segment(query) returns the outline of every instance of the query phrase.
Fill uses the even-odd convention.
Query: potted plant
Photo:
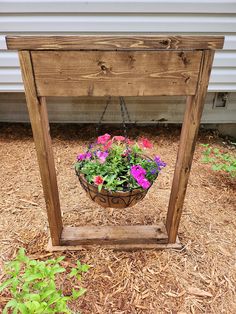
[[[98,137],[95,143],[91,144],[86,152],[78,155],[75,169],[82,187],[86,192],[90,199],[104,207],[123,208],[132,206],[144,198],[147,192],[157,177],[162,168],[167,165],[157,156],[153,159],[147,156],[145,152],[153,147],[151,142],[147,138],[142,138],[138,141],[134,142],[122,136],[116,136],[112,137],[108,133]]]

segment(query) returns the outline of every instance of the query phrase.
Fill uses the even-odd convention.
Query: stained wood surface
[[[183,245],[177,239],[176,243],[148,243],[134,244],[130,243],[126,244],[106,244],[105,246],[101,243],[102,244],[97,244],[71,245],[64,245],[56,246],[52,245],[51,238],[46,248],[46,250],[50,252],[59,251],[77,251],[90,249],[91,250],[95,249],[97,246],[101,246],[102,248],[111,249],[117,251],[128,251],[141,250],[146,249],[144,250],[154,249],[159,250],[166,249],[170,249],[179,250],[183,249]]]
[[[181,216],[186,191],[194,153],[196,141],[205,99],[214,55],[214,51],[204,51],[201,66],[198,87],[195,96],[191,96],[187,97],[186,107],[182,129],[179,148],[177,158],[171,192],[168,209],[166,226],[169,238],[169,243],[175,243]]]
[[[168,238],[165,227],[163,223],[159,223],[158,225],[152,225],[122,226],[93,226],[71,227],[66,226],[63,229],[61,237],[61,245],[84,245],[105,244],[103,245],[112,244],[145,244],[150,243],[154,244],[159,243],[167,243]]]
[[[19,53],[20,61],[24,84],[27,103],[35,144],[42,182],[46,205],[49,224],[51,237],[53,245],[59,245],[62,228],[62,223],[59,199],[54,160],[49,131],[48,114],[47,116],[46,102],[45,98],[37,98],[35,87],[32,67],[30,55],[28,51],[23,51]]]
[[[46,52],[34,51],[31,53],[38,96],[121,96],[175,95],[195,95],[202,52],[198,51],[175,52],[171,51],[128,52],[124,51],[115,52],[105,51],[50,51]]]
[[[154,49],[167,50],[180,50],[217,49],[223,49],[224,37],[222,36],[179,36],[157,35],[114,35],[110,36],[104,35],[79,35],[75,36],[7,36],[6,39],[8,49],[15,50],[109,50],[150,50]]]

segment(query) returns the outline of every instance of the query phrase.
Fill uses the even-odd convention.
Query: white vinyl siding
[[[126,101],[132,122],[139,123],[178,123],[182,122],[185,105],[185,97],[176,96],[170,97],[127,97]],[[97,123],[103,111],[106,101],[104,98],[90,97],[49,97],[47,101],[48,107],[49,118],[51,122],[76,123]],[[0,93],[0,121],[5,122],[29,122],[24,93]],[[230,94],[230,100],[226,108],[213,108],[214,93],[208,93],[201,122],[204,123],[236,123],[236,93]],[[121,122],[120,106],[117,102],[117,98],[113,99],[104,117],[104,122],[111,123]]]

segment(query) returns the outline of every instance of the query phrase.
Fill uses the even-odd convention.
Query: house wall
[[[22,97],[23,87],[17,54],[6,50],[5,35],[36,34],[64,34],[129,33],[182,34],[199,34],[204,35],[208,34],[225,35],[225,41],[224,50],[216,52],[209,88],[209,94],[203,118],[205,122],[236,122],[235,106],[236,80],[236,0],[200,0],[196,1],[186,0],[70,0],[43,0],[39,1],[27,0],[9,0],[0,2],[0,121],[24,121],[26,117],[24,98]],[[143,99],[133,99],[133,104],[130,108],[132,114],[139,120],[145,122],[149,120],[158,121],[164,115],[169,122],[182,121],[183,103],[177,98],[159,98],[146,98],[147,108],[143,109]],[[67,98],[61,102],[57,99],[52,100],[50,115],[52,121],[72,121],[76,120],[88,122],[97,119],[102,107],[101,100],[82,99],[78,100]],[[231,92],[229,101],[226,108],[212,108],[214,92]],[[117,114],[114,110],[110,117],[116,119]],[[55,105],[56,100],[60,105]],[[78,104],[82,107],[78,110]]]

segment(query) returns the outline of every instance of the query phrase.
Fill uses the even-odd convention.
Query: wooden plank
[[[40,52],[40,51],[31,52],[37,91],[38,95],[43,96],[121,96],[175,95],[191,95],[195,94],[202,51],[188,51],[184,52],[168,51],[131,52],[123,51],[116,52],[106,51],[54,51]]]
[[[61,245],[88,245],[101,244],[105,245],[112,244],[145,244],[150,243],[154,244],[159,243],[167,243],[168,238],[165,227],[163,223],[159,223],[158,225],[146,225],[124,226],[93,226],[71,227],[66,226],[63,229],[61,237]]]
[[[7,36],[6,39],[8,49],[15,50],[109,50],[151,50],[155,49],[166,50],[179,50],[218,49],[223,49],[224,37],[222,36],[180,36],[158,35],[114,35],[110,36],[104,35],[84,35],[70,36]]]
[[[179,242],[178,237],[176,243],[170,244],[172,243],[153,243],[131,244],[109,244],[105,245],[105,246],[101,244],[97,245],[77,245],[71,246],[73,245],[66,246],[68,245],[53,246],[51,240],[51,238],[46,248],[46,250],[50,252],[59,251],[70,251],[89,250],[87,249],[92,250],[99,246],[103,248],[110,249],[117,251],[128,251],[153,249],[158,250],[167,249],[180,250],[184,249],[184,246]]]
[[[187,100],[184,120],[181,132],[180,143],[177,158],[169,203],[166,226],[169,238],[169,243],[175,243],[181,216],[187,185],[191,167],[200,121],[204,105],[204,102],[206,94],[214,55],[214,51],[204,51],[203,54],[198,86],[195,96],[191,96],[187,97]]]
[[[54,161],[51,142],[46,104],[45,98],[37,98],[30,55],[29,51],[23,51],[19,53],[20,61],[24,84],[27,103],[35,144],[42,182],[46,204],[48,218],[51,236],[53,245],[59,245],[62,228],[62,223],[59,198]]]

